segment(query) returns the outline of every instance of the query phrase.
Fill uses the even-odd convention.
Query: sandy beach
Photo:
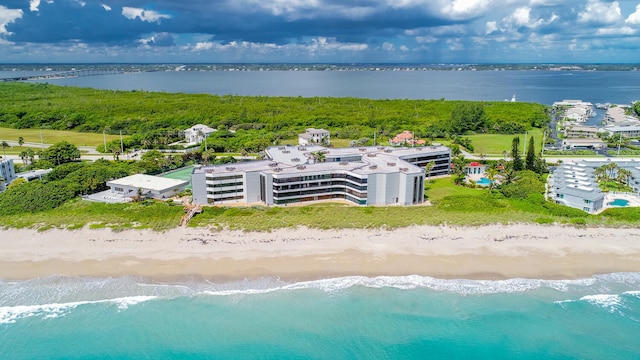
[[[24,279],[53,275],[92,276],[99,277],[132,275],[167,280],[190,276],[195,276],[218,280],[272,277],[295,281],[354,275],[374,276],[385,275],[421,275],[439,278],[493,279],[516,278],[561,279],[580,278],[602,273],[625,272],[640,272],[640,228],[578,228],[567,226],[552,226],[515,224],[474,227],[418,226],[391,230],[374,229],[321,230],[304,228],[275,230],[271,232],[214,231],[202,228],[176,228],[168,231],[132,230],[116,232],[107,229],[51,230],[40,232],[28,229],[0,229],[0,279]]]

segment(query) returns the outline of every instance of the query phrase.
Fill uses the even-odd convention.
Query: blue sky
[[[316,62],[495,63],[640,63],[640,0],[279,0],[0,0],[0,62],[283,62],[287,63]]]

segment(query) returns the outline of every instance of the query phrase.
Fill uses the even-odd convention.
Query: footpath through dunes
[[[341,276],[420,275],[444,278],[500,279],[509,278],[569,279],[614,272],[640,272],[640,230],[633,228],[577,228],[566,226],[551,226],[515,224],[472,227],[416,226],[392,230],[370,229],[320,230],[304,228],[274,230],[269,232],[213,231],[203,228],[176,228],[162,232],[146,230],[128,230],[115,232],[110,230],[49,230],[40,232],[27,229],[5,229],[0,231],[0,277],[6,279],[23,279],[54,274],[97,277],[132,275],[166,279],[193,275],[211,278],[234,279],[272,277],[295,280],[307,280]]]

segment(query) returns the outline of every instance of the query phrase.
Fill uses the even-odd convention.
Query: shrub
[[[545,217],[539,217],[535,219],[535,222],[539,224],[551,224],[555,223],[555,220],[551,218]]]

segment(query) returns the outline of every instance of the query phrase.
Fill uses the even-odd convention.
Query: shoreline
[[[321,230],[304,228],[278,229],[268,232],[212,231],[205,228],[177,228],[161,232],[146,230],[129,230],[114,232],[109,229],[52,230],[10,229],[0,230],[0,280],[21,280],[52,275],[99,277],[138,276],[163,281],[197,277],[220,281],[228,281],[271,277],[293,282],[350,276],[393,276],[416,275],[445,279],[498,280],[514,278],[549,279],[577,279],[605,273],[640,272],[640,228],[578,228],[559,225],[494,225],[461,227],[439,226],[415,226],[397,229],[359,229]]]

